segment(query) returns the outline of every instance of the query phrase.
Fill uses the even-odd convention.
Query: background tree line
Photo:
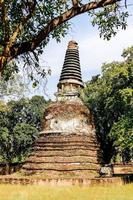
[[[85,93],[85,102],[92,111],[93,112],[96,131],[103,153],[103,158],[105,163],[121,161],[126,162],[133,160],[133,47],[130,47],[123,51],[122,56],[124,60],[120,62],[115,62],[103,64],[102,69],[101,75],[94,76],[90,81],[86,82]],[[30,99],[28,98],[22,98],[16,101],[12,100],[5,104],[1,99],[0,104],[0,151],[1,161],[8,163],[16,162],[17,161],[21,162],[25,158],[29,152],[32,144],[38,137],[41,129],[41,121],[43,117],[44,111],[50,101],[46,101],[43,96],[35,96]]]
[[[39,134],[40,129],[41,131],[41,122],[43,117],[44,111],[48,103],[42,96],[33,96],[31,99],[27,98],[20,98],[22,99],[16,101],[12,100],[7,103],[0,101],[0,157],[2,162],[9,163],[18,162],[22,162],[29,152],[30,148],[34,141],[38,138]]]
[[[133,158],[133,46],[124,50],[122,54],[124,61],[119,62],[105,63],[102,67],[102,71],[101,75],[94,76],[90,81],[86,82],[85,93],[85,100],[86,104],[90,107],[93,112],[97,135],[100,142],[103,153],[104,161],[107,163],[111,161],[118,162],[122,161],[125,162],[131,161]]]

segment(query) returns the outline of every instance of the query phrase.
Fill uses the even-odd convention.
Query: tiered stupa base
[[[43,127],[42,126],[43,133],[37,141],[33,148],[33,153],[29,157],[25,163],[22,169],[23,173],[27,175],[35,174],[40,176],[52,178],[78,177],[93,178],[99,176],[100,162],[100,148],[97,141],[96,136],[95,129],[93,121],[93,117],[89,109],[85,106],[83,102],[79,97],[82,92],[84,85],[82,81],[79,58],[78,45],[75,41],[70,41],[66,53],[63,67],[58,85],[58,92],[56,93],[57,101],[51,104],[45,111],[44,115],[44,119],[42,123]]]
[[[68,178],[79,177],[92,178],[97,177],[99,176],[99,172],[100,166],[98,158],[100,159],[99,145],[98,144],[95,138],[91,136],[91,137],[84,135],[79,134],[81,135],[74,134],[66,135],[62,133],[48,133],[48,131],[46,135],[46,133],[42,133],[40,137],[34,146],[33,152],[29,157],[23,166],[22,170],[21,171],[25,175],[35,175],[44,177],[49,178],[65,178],[70,177]]]

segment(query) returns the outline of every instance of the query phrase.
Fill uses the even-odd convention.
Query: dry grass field
[[[0,200],[133,200],[133,184],[126,184],[128,185],[118,186],[107,186],[105,187],[101,186],[87,187],[67,186],[58,186],[60,187],[54,186],[32,185],[28,185],[24,186],[20,185],[0,185]]]

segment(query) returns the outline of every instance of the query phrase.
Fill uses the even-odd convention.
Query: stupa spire
[[[75,41],[70,41],[66,52],[65,59],[60,78],[58,85],[57,101],[53,102],[47,107],[45,111],[44,116],[42,123],[42,132],[32,148],[34,150],[31,154],[27,159],[22,169],[22,174],[29,175],[34,175],[46,177],[52,181],[54,180],[61,179],[65,180],[66,177],[70,177],[74,180],[78,177],[82,179],[85,178],[94,178],[99,176],[101,155],[100,150],[100,146],[97,140],[93,121],[93,117],[89,109],[85,106],[83,101],[79,98],[79,90],[83,88],[83,85],[80,68],[78,46]]]
[[[80,89],[84,87],[83,84],[81,73],[80,64],[79,54],[78,45],[76,41],[70,41],[68,44],[68,48],[67,48],[65,57],[63,67],[61,73],[61,74],[58,85],[57,84],[58,90],[57,97],[58,95],[58,97],[63,95],[69,98],[73,97],[78,96],[79,90]]]

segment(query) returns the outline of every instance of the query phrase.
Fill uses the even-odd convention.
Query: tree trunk
[[[1,82],[2,75],[2,71],[0,71],[0,80]]]
[[[4,56],[0,56],[0,78],[1,80],[2,72],[2,71],[4,67],[4,63],[6,62],[6,58]]]
[[[6,163],[5,168],[5,175],[9,175],[10,169],[10,164],[8,163]]]

